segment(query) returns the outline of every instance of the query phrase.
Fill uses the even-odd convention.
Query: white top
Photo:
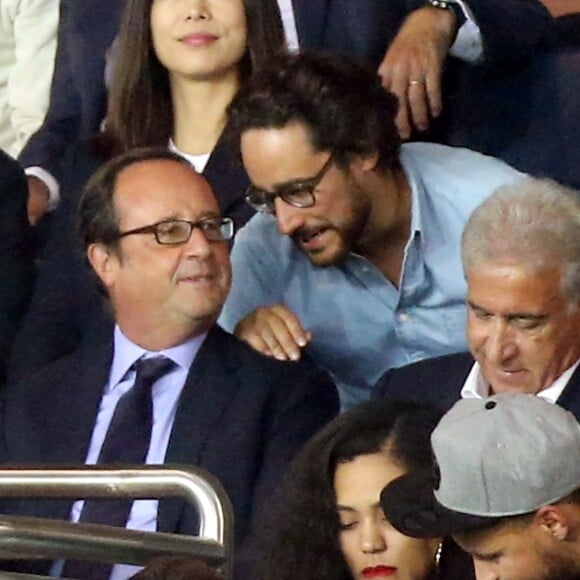
[[[59,0],[0,0],[0,147],[14,157],[18,155],[29,138],[41,125],[47,110],[56,49],[59,12]]]
[[[170,137],[168,148],[171,151],[179,155],[188,161],[194,168],[198,173],[202,173],[206,166],[208,162],[212,152],[196,155],[192,155],[185,153],[178,149]]]
[[[461,391],[461,398],[471,398],[482,399],[487,398],[490,394],[490,385],[483,376],[479,363],[475,362],[467,378]],[[580,359],[562,374],[548,387],[537,393],[538,396],[551,403],[554,404],[560,396],[574,373],[580,364]]]

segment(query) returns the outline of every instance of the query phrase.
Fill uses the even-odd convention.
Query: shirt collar
[[[420,200],[425,197],[423,193],[423,187],[419,176],[414,173],[412,166],[405,165],[404,155],[401,154],[400,162],[408,182],[411,194],[411,221],[409,238],[407,243],[407,247],[415,239],[416,235],[422,231],[422,213]],[[357,260],[362,259],[368,262],[367,258],[351,250],[349,255]]]
[[[422,232],[422,217],[421,200],[425,198],[424,190],[421,178],[415,171],[411,163],[407,163],[404,148],[401,149],[400,160],[401,166],[405,174],[411,193],[411,220],[410,239],[413,239],[416,232]]]
[[[477,398],[482,399],[489,396],[489,384],[483,376],[479,363],[475,362],[467,378],[461,391],[461,398]],[[580,364],[579,360],[558,377],[554,383],[537,394],[538,396],[551,403],[555,403],[561,395],[572,376]]]
[[[177,365],[186,371],[190,368],[197,354],[207,335],[207,332],[186,341],[176,346],[156,352],[147,350],[134,343],[124,335],[117,324],[114,331],[114,353],[108,385],[107,391],[114,389],[125,377],[127,373],[138,359],[144,356],[162,354],[173,361]]]

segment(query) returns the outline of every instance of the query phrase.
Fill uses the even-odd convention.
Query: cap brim
[[[435,482],[431,471],[419,471],[404,475],[394,480],[383,489],[380,500],[381,506],[389,522],[399,531],[408,536],[420,538],[430,538],[441,537],[488,527],[496,523],[499,518],[476,516],[447,509],[437,501],[434,494]]]

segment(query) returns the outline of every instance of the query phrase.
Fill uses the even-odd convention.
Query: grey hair
[[[552,180],[527,177],[513,183],[500,187],[472,213],[464,229],[461,245],[463,268],[466,276],[480,264],[504,260],[517,261],[536,272],[554,265],[560,266],[562,292],[570,306],[580,306],[580,191],[564,187]]]

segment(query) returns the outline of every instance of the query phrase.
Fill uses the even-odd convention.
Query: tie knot
[[[156,356],[158,357],[144,358],[140,359],[135,363],[134,367],[136,371],[135,383],[146,383],[151,385],[164,375],[174,366],[174,362],[170,359],[164,356]]]

